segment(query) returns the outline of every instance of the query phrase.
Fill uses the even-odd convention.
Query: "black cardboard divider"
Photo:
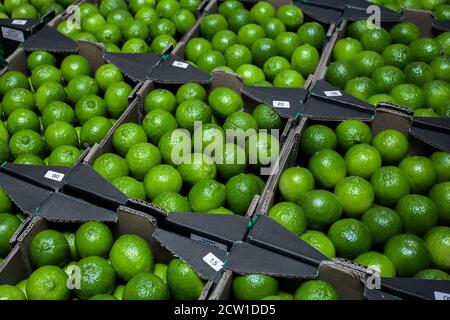
[[[152,53],[138,54],[116,53],[105,53],[104,57],[109,63],[113,63],[123,71],[126,75],[132,79],[137,82],[142,82],[146,80],[150,72],[154,69],[161,59],[161,55]]]
[[[341,21],[341,13],[336,10],[328,8],[323,8],[318,6],[314,6],[314,4],[310,3],[312,5],[303,4],[300,2],[293,3],[302,10],[304,14],[318,21],[326,24],[330,24],[339,25]]]
[[[78,48],[77,42],[76,42],[57,31],[56,29],[48,26],[44,26],[41,30],[33,35],[24,42],[22,46],[26,51],[31,51],[40,50],[62,52],[76,52]]]
[[[342,14],[342,18],[349,21],[354,21],[358,20],[367,19],[374,12],[370,10],[369,6],[361,8],[348,6],[350,7],[345,7]],[[402,22],[402,15],[392,10],[382,7],[378,7],[380,10],[380,16],[383,21],[388,22]],[[373,4],[368,3],[371,5]]]
[[[435,300],[450,300],[450,281],[434,280],[411,279],[407,278],[381,278],[381,284],[382,290],[387,293],[403,298],[408,299]]]

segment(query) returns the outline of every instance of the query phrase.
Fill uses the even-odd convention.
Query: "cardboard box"
[[[248,235],[247,241],[251,243],[316,266],[321,264],[327,258],[305,243],[296,236],[270,218],[265,217],[273,206],[281,199],[278,190],[278,182],[283,171],[292,166],[305,166],[305,159],[299,151],[299,140],[305,129],[312,124],[323,124],[333,128],[341,121],[347,119],[359,119],[369,124],[374,134],[386,129],[394,129],[399,130],[407,136],[410,144],[410,154],[427,156],[438,150],[450,152],[450,124],[447,119],[435,118],[413,118],[407,110],[386,104],[381,104],[376,110],[369,106],[356,104],[354,98],[345,94],[339,97],[328,97],[323,93],[330,85],[323,81],[319,81],[313,90],[310,98],[305,105],[302,119],[296,129],[292,131],[284,147],[281,155],[280,170],[276,175],[271,176],[257,210],[258,216],[254,217],[255,222]],[[403,298],[436,299],[440,297],[434,291],[446,294],[450,293],[450,281],[433,281],[403,278],[381,278],[381,288],[383,292]]]
[[[433,20],[432,12],[420,10],[404,10],[402,15],[396,14],[386,14],[381,10],[381,27],[389,29],[401,22],[409,22],[418,26],[422,37],[435,37],[441,33],[450,30],[450,25],[448,26],[437,21]],[[331,37],[327,47],[323,53],[323,59],[321,59],[318,69],[312,80],[313,84],[318,80],[325,80],[328,65],[332,62],[333,57],[332,53],[336,42],[346,37],[347,35],[347,29],[350,24],[355,21],[368,19],[372,14],[363,9],[353,8],[347,7],[343,13],[342,17],[343,19],[342,23],[336,28],[334,33]],[[382,10],[387,10],[389,9],[382,8]]]
[[[162,231],[156,227],[155,221],[146,214],[131,209],[126,207],[120,207],[117,211],[118,218],[116,223],[109,223],[115,239],[124,234],[135,234],[145,239],[149,244],[152,249],[156,263],[163,263],[168,264],[174,256],[174,254],[181,254],[180,258],[191,266],[205,282],[205,288],[199,299],[205,299],[210,289],[215,285],[213,280],[209,280],[212,273],[213,277],[217,272],[202,260],[196,259],[207,253],[212,253],[224,259],[224,254],[217,253],[218,250],[212,249],[199,245],[191,240],[184,240],[184,248],[172,250],[169,241],[165,243],[159,241],[157,237],[161,235]],[[75,231],[79,226],[79,223],[63,223],[51,222],[41,217],[34,217],[24,231],[18,238],[16,244],[8,257],[2,265],[0,271],[0,284],[10,284],[14,285],[26,278],[32,273],[33,269],[30,257],[30,247],[32,239],[40,232],[47,229],[53,229],[61,232],[69,230]],[[187,254],[190,254],[186,259],[182,256]],[[173,243],[177,242],[172,240]]]
[[[326,32],[326,39],[322,49],[321,60],[331,38],[336,28],[341,23],[341,13],[333,9],[307,5],[297,2],[286,0],[267,0],[276,8],[286,4],[293,4],[302,9],[305,17],[305,22],[319,22],[324,28]],[[191,39],[197,37],[201,37],[200,28],[201,23],[206,16],[218,12],[218,8],[220,4],[220,0],[211,0],[206,6],[203,13],[199,18],[193,27],[178,43],[172,53],[180,58],[184,58],[184,52],[187,42]],[[246,8],[250,8],[258,1],[242,1],[246,6]],[[314,76],[311,75],[306,80],[305,87],[307,89],[312,82]]]

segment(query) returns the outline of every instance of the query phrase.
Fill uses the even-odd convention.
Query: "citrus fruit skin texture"
[[[167,279],[167,285],[169,288],[171,296],[176,300],[194,300],[198,298],[202,292],[204,287],[204,283],[192,269],[190,266],[179,259],[172,259],[168,266],[166,275]]]
[[[307,224],[306,216],[304,214],[300,206],[296,205],[295,203],[285,202],[280,202],[271,208],[268,214],[268,216],[272,218],[278,222],[291,232],[299,236],[305,232]]]
[[[319,231],[308,230],[299,237],[313,247],[326,256],[327,258],[332,259],[336,257],[335,249],[333,243],[327,238],[325,234]]]
[[[142,273],[135,276],[129,281],[127,283],[124,289],[123,296],[123,300],[169,300],[169,290],[166,284],[157,276],[151,273]]]
[[[274,278],[270,276],[266,275],[254,274],[249,275],[241,276],[236,277],[233,281],[232,285],[232,289],[234,297],[239,300],[258,300],[268,296],[278,294],[278,281]]]
[[[296,291],[294,296],[294,300],[339,300],[339,295],[333,286],[327,282],[322,280],[310,280],[303,283]]]

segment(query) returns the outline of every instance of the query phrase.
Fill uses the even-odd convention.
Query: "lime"
[[[263,70],[268,80],[273,81],[276,76],[280,73],[287,70],[290,70],[291,66],[288,60],[282,57],[278,56],[275,56],[269,59],[264,63]]]
[[[11,201],[7,195],[4,191],[4,190],[0,188],[0,211],[3,212],[12,212],[12,205]]]
[[[374,51],[362,51],[355,56],[351,61],[355,66],[360,76],[370,77],[374,71],[376,69],[385,65],[385,62],[382,56],[378,53]]]
[[[6,141],[4,140],[0,140],[0,161],[3,163],[9,161],[10,159],[11,154],[10,149]]]
[[[438,20],[450,20],[450,5],[446,4],[445,4],[435,7],[434,15],[437,21]]]
[[[84,123],[80,130],[79,137],[81,144],[86,144],[92,147],[96,143],[100,143],[107,134],[112,127],[111,121],[104,117],[94,117],[90,119]]]
[[[413,58],[416,61],[420,61],[428,63],[432,61],[436,57],[440,54],[440,47],[439,43],[435,40],[431,38],[420,38],[410,43],[410,47]]]
[[[243,64],[236,69],[236,73],[242,77],[245,85],[253,86],[262,81],[264,81],[265,77],[263,70],[253,65],[249,64]]]
[[[174,0],[161,0],[157,2],[156,9],[162,18],[170,18],[176,10],[177,11],[180,7],[180,5],[178,1]]]
[[[54,66],[52,65],[41,65],[32,70],[32,73],[30,79],[32,85],[36,91],[39,87],[45,83],[50,82],[54,82],[61,83],[62,81],[61,75],[61,71]]]
[[[212,48],[224,54],[227,49],[233,45],[237,44],[238,42],[238,38],[235,33],[229,30],[221,30],[214,35],[212,39]]]
[[[397,101],[399,105],[413,109],[418,109],[424,107],[426,102],[424,93],[421,88],[413,84],[401,84],[396,86],[390,91],[390,95]]]
[[[291,64],[294,69],[299,72],[305,77],[309,75],[314,73],[318,65],[320,57],[319,53],[316,48],[308,44],[306,44],[297,48],[293,53],[291,59]]]
[[[363,76],[364,77],[358,77],[348,81],[345,87],[345,92],[350,94],[362,100],[366,100],[377,93],[377,84],[371,79],[367,77]]]
[[[11,214],[7,213],[1,213],[0,216],[0,257],[5,257],[9,253],[10,249],[10,239],[14,234],[21,224],[21,221],[15,216]],[[3,208],[6,208],[9,200],[6,195],[4,195],[5,199]],[[2,194],[4,194],[2,190]]]
[[[260,104],[253,110],[252,115],[256,121],[259,129],[265,129],[269,130],[274,129],[280,129],[282,125],[282,120],[280,116],[273,108],[268,105],[264,104]]]
[[[310,280],[303,283],[296,291],[294,296],[294,300],[339,300],[339,294],[332,285],[325,281],[321,280]]]
[[[154,261],[152,249],[144,239],[134,234],[125,234],[118,238],[113,245],[109,255],[112,266],[119,277],[127,281],[136,275],[141,273],[148,272],[153,268]]]
[[[7,122],[7,126],[9,134],[13,135],[18,132],[22,130],[32,130],[40,133],[40,122],[38,116],[32,111],[28,109],[21,108],[16,110],[9,115]]]
[[[446,224],[450,219],[450,182],[446,181],[435,185],[431,190],[429,196],[436,206],[438,210],[439,222]]]
[[[135,276],[129,280],[124,289],[123,296],[123,300],[169,300],[169,290],[167,286],[162,279],[155,275],[151,273],[142,273]]]
[[[290,59],[292,55],[296,48],[302,44],[300,38],[296,33],[292,32],[283,32],[279,34],[278,34],[275,39],[276,46],[280,55],[287,59]]]
[[[35,106],[35,99],[33,95],[29,90],[21,88],[12,88],[3,96],[2,105],[2,111],[8,116],[13,112],[18,109],[24,108],[25,109],[33,110]]]
[[[213,210],[208,210],[207,213],[214,214],[235,214],[232,211],[227,209],[223,207],[218,207],[220,208],[211,209]]]
[[[167,212],[191,212],[192,210],[189,202],[187,198],[177,193],[171,192],[164,192],[155,197],[152,204],[161,208]]]
[[[88,60],[84,57],[80,55],[69,55],[62,61],[61,66],[61,73],[66,82],[68,82],[74,78],[79,75],[84,75],[89,76],[91,73],[91,68]]]
[[[399,166],[406,174],[408,176],[411,188],[411,192],[414,193],[424,194],[429,192],[429,191],[437,181],[437,173],[432,161],[425,157],[421,156],[410,156],[405,158],[400,162]]]
[[[263,131],[252,135],[246,140],[245,145],[249,160],[249,164],[256,168],[267,167],[274,165],[278,160],[280,152],[280,144],[279,140],[272,135]]]
[[[450,32],[443,32],[434,39],[440,44],[440,45],[442,49],[446,55],[449,55],[450,51]]]
[[[450,84],[444,81],[438,80],[433,81],[429,82],[423,86],[423,92],[425,96],[426,102],[427,107],[432,108],[437,111],[439,108],[450,100]]]
[[[438,218],[438,213],[437,208],[433,201],[426,197],[421,195],[414,195],[412,194],[403,196],[398,202],[396,206],[396,210],[401,218],[404,229],[405,232],[421,236],[429,229],[436,225]]]
[[[156,53],[163,53],[170,44],[173,47],[175,47],[177,43],[175,39],[168,35],[160,35],[153,39],[153,40],[150,47],[150,51]]]
[[[169,288],[171,296],[176,300],[193,300],[198,299],[203,290],[204,286],[204,282],[200,279],[190,266],[179,259],[172,259],[168,266],[167,271],[167,284]]]
[[[260,24],[264,23],[267,19],[274,17],[276,13],[275,9],[271,3],[264,1],[259,1],[251,8],[250,13],[253,20]]]
[[[325,42],[326,36],[325,30],[321,24],[317,22],[309,22],[304,24],[298,29],[297,33],[300,39],[301,43],[308,44],[318,49],[322,47]]]
[[[51,152],[59,146],[68,145],[78,147],[78,135],[76,131],[73,126],[66,122],[60,121],[55,121],[46,128],[44,136],[47,147]]]
[[[230,130],[236,131],[241,130],[243,131],[252,130],[256,131],[258,129],[258,125],[256,121],[253,117],[253,116],[246,112],[242,111],[237,111],[232,114],[228,117],[226,119],[223,125],[223,128],[225,131]]]
[[[261,39],[265,37],[265,32],[263,28],[259,25],[257,24],[247,24],[240,29],[237,36],[238,38],[239,43],[245,46],[250,47],[251,47],[256,40]]]
[[[281,195],[285,201],[298,202],[301,198],[307,192],[314,189],[315,184],[313,175],[311,173],[308,169],[300,167],[291,167],[283,172],[280,177],[279,183],[278,187]]]
[[[180,127],[188,130],[192,133],[194,130],[194,125],[197,123],[209,123],[211,120],[212,112],[210,107],[204,102],[200,100],[186,100],[179,104],[178,108],[177,108],[175,117],[177,122]]]
[[[67,20],[66,21],[62,21],[57,27],[57,31],[63,34],[68,37],[72,37],[71,38],[80,31],[80,26]]]
[[[312,230],[308,230],[300,236],[301,239],[329,258],[330,259],[335,259],[335,249],[333,243],[327,237],[323,232]]]
[[[354,22],[348,26],[347,31],[347,35],[352,38],[358,39],[359,40],[360,39],[362,34],[369,30],[373,28],[374,25],[368,20],[359,20],[355,22]]]
[[[105,64],[101,66],[100,66],[95,73],[95,79],[101,90],[105,91],[110,85],[114,83],[123,81],[123,76],[121,72],[115,65],[111,64]]]
[[[223,15],[225,18],[229,18],[228,17],[235,9],[244,8],[244,6],[240,1],[234,0],[229,0],[222,2],[219,6],[218,10],[219,14]]]
[[[43,156],[45,149],[45,144],[44,140],[40,134],[34,131],[30,130],[21,130],[14,134],[11,138],[9,142],[9,146],[12,156],[15,158],[23,154],[34,154],[38,156]]]
[[[422,86],[427,83],[434,79],[434,73],[433,68],[429,65],[423,62],[414,62],[407,65],[404,70],[408,83],[414,84],[418,86]]]
[[[438,182],[440,182],[450,180],[450,175],[449,171],[450,167],[450,153],[447,152],[437,151],[432,154],[431,153],[430,159],[434,164],[436,170],[438,174],[437,176]]]
[[[95,117],[99,116],[103,117],[107,115],[107,110],[105,101],[97,95],[90,94],[82,97],[79,99],[75,106],[75,114],[77,118],[81,125],[83,125],[89,120]]]
[[[217,170],[215,165],[210,157],[205,154],[199,153],[193,153],[183,158],[181,163],[178,167],[178,170],[182,177],[183,181],[191,185],[193,185],[200,181],[204,179],[214,179],[216,175]]]
[[[440,269],[446,271],[450,271],[450,261],[449,257],[450,247],[450,228],[443,226],[439,226],[431,229],[427,232],[424,238],[427,247],[431,255],[432,263]]]
[[[421,0],[420,3],[421,3],[424,10],[433,10],[438,6],[446,3],[446,1],[444,0]]]
[[[77,251],[82,258],[93,256],[99,256],[104,258],[108,256],[110,250],[113,244],[113,236],[110,230],[105,224],[98,222],[91,221],[82,224],[77,230],[75,236],[75,240]]]
[[[399,215],[393,210],[389,208],[376,205],[367,210],[363,215],[360,221],[365,224],[368,228],[372,237],[374,245],[381,246],[385,244],[389,239],[396,235],[400,234],[402,231],[402,223]]]
[[[227,205],[231,211],[241,215],[245,214],[253,199],[255,195],[260,194],[260,188],[258,182],[250,176],[245,174],[241,173],[229,179],[225,186],[226,196]]]
[[[140,39],[145,40],[149,37],[149,33],[150,33],[149,28],[146,24],[146,23],[141,20],[132,20],[125,26],[122,29],[123,38],[126,40],[135,39]],[[151,37],[155,38],[161,33],[157,34],[155,34]],[[151,31],[152,29],[153,23],[150,29]]]
[[[97,158],[94,162],[93,167],[94,170],[110,182],[119,177],[128,176],[129,170],[126,161],[121,157],[117,155],[110,153],[105,153]]]
[[[392,97],[390,95],[384,94],[377,94],[367,99],[367,102],[375,106],[376,106],[380,103],[385,103],[398,104],[396,100]]]
[[[349,61],[337,61],[330,64],[327,69],[326,80],[333,85],[342,89],[344,89],[347,83],[354,78],[356,78],[358,75],[356,67]]]
[[[159,109],[165,110],[169,112],[174,112],[177,106],[177,101],[175,97],[169,90],[163,89],[158,89],[151,91],[145,98],[144,103],[144,107],[146,114],[152,110]]]
[[[234,70],[237,70],[239,66],[252,63],[253,59],[251,51],[246,47],[242,45],[238,44],[234,44],[225,50],[224,55],[227,66]]]
[[[160,35],[168,35],[172,37],[175,37],[176,33],[176,27],[174,23],[170,20],[165,18],[162,18],[155,21],[151,24],[149,29],[150,35],[153,39]],[[139,37],[142,39],[146,39],[146,38],[143,34],[143,37]],[[140,27],[143,28],[143,25]]]
[[[126,109],[128,106],[128,97],[132,90],[131,86],[126,83],[122,81],[120,82],[114,82],[106,89],[105,93],[104,98],[108,112],[112,117],[117,119]]]
[[[11,71],[7,71],[0,76],[0,94],[4,97],[7,92],[12,89],[15,88],[30,89],[30,83],[29,85],[28,79],[24,74],[18,71],[10,70]]]
[[[355,145],[348,150],[345,155],[345,161],[346,165],[349,175],[362,177],[366,179],[370,177],[375,171],[381,167],[382,161],[380,154],[377,149],[369,145],[365,144],[359,144]]]
[[[115,271],[108,261],[98,256],[91,256],[81,259],[77,264],[80,269],[80,288],[76,288],[75,292],[80,299],[87,300],[94,296],[101,294],[111,294],[114,288],[115,282]]]
[[[355,262],[368,267],[378,272],[381,277],[395,277],[396,274],[394,265],[392,263],[386,256],[377,252],[371,251],[362,254],[355,258],[354,262]]]
[[[36,105],[39,110],[42,113],[46,106],[52,102],[57,101],[64,101],[66,97],[66,93],[62,85],[58,83],[54,82],[48,82],[41,85],[35,94]]]
[[[37,67],[41,65],[51,65],[55,66],[56,64],[56,60],[55,56],[50,53],[46,51],[37,50],[30,53],[27,58],[27,66],[28,70],[32,71]]]
[[[305,83],[305,80],[302,75],[298,72],[294,70],[287,70],[279,73],[275,78],[273,82],[275,87],[284,88],[303,88]]]
[[[26,293],[26,287],[27,279],[26,279],[24,280],[23,280],[16,284],[16,288],[18,288],[25,296],[25,298],[27,298]]]
[[[299,236],[305,232],[307,224],[307,219],[301,207],[294,203],[290,202],[280,202],[273,206],[268,213],[268,216],[272,218],[283,226],[291,232]]]
[[[336,249],[337,255],[346,258],[352,259],[363,253],[369,251],[372,245],[372,240],[369,229],[362,223],[357,220],[348,218],[336,221],[329,229],[328,236],[333,243]]]
[[[120,156],[124,157],[127,153],[130,148],[135,145],[139,143],[143,143],[147,142],[147,137],[146,133],[143,128],[139,125],[134,123],[126,123],[118,126],[114,132],[112,138],[112,143],[115,150]]]
[[[355,56],[363,51],[363,48],[361,44],[358,40],[351,38],[348,37],[337,41],[333,49],[333,56],[336,61],[348,61],[348,62],[352,61]]]
[[[170,97],[164,97],[165,99],[164,100],[170,100],[170,106],[175,105],[176,107],[176,102],[180,103],[186,100],[199,100],[206,101],[207,95],[205,88],[201,85],[196,83],[186,83],[179,87],[179,88],[176,93],[176,101],[174,104],[172,98]],[[163,101],[159,102],[158,100],[159,103],[163,103]],[[164,101],[164,104],[168,102]],[[167,95],[168,96],[168,93],[164,93]],[[144,107],[145,105],[145,100],[144,102]],[[171,94],[169,91],[168,92]]]
[[[378,92],[384,93],[388,93],[396,86],[405,82],[405,76],[402,71],[398,68],[393,66],[384,66],[382,67],[376,68],[372,74],[372,79],[376,85]]]
[[[410,186],[408,178],[406,174],[401,169],[391,166],[386,167],[382,167],[373,173],[370,180],[375,192],[376,202],[382,205],[394,205],[404,196],[410,193]]]
[[[147,197],[150,200],[152,200],[161,193],[166,192],[173,192],[178,193],[181,189],[182,184],[183,182],[181,174],[175,169],[169,165],[162,164],[154,167],[149,170],[144,179],[144,185]]]
[[[228,28],[228,23],[226,19],[222,15],[218,14],[211,14],[205,17],[204,17],[200,24],[200,30],[201,34],[207,38],[209,40],[211,40],[216,33],[222,30],[227,30]]]
[[[201,3],[201,1],[199,0],[181,0],[179,1],[181,8],[187,9],[192,12],[195,13],[196,13],[198,7]]]
[[[439,56],[435,58],[434,58],[430,64],[431,67],[434,73],[435,78],[443,81],[450,82],[450,58],[446,56]]]
[[[414,278],[418,279],[431,280],[450,280],[450,274],[449,276],[446,272],[436,269],[425,269],[414,275]]]
[[[222,155],[218,154],[215,155],[216,161],[216,167],[218,172],[223,179],[228,179],[236,175],[244,172],[247,166],[245,150],[241,146],[234,144],[228,143],[223,145],[223,151]]]
[[[411,23],[405,22],[407,23],[399,23],[394,26],[390,31],[390,34],[394,43],[399,43],[408,45],[415,40],[419,39],[421,34],[419,29],[417,25]]]
[[[268,38],[259,38],[252,44],[251,49],[252,54],[254,63],[259,67],[263,67],[264,63],[269,59],[274,56],[278,55],[278,51],[275,40]]]
[[[54,266],[43,266],[34,271],[27,280],[26,289],[26,294],[29,300],[69,300],[70,292],[67,285],[68,276],[65,271],[58,267]]]
[[[57,231],[48,229],[40,232],[35,236],[31,242],[30,251],[30,257],[32,262],[34,266],[39,267],[47,265],[55,265],[61,267],[67,263],[70,255],[68,242],[63,234]]]
[[[276,18],[269,18],[261,23],[264,29],[265,33],[268,38],[274,39],[280,34],[284,32],[286,32],[286,27],[284,23],[280,19]]]
[[[210,42],[203,38],[192,38],[187,42],[185,50],[185,55],[187,60],[191,61],[196,63],[198,59],[203,53],[208,51],[212,49],[212,46]]]
[[[345,178],[344,178],[337,183],[334,192],[342,205],[344,213],[346,216],[355,218],[360,216],[368,209],[372,206],[374,199],[374,191],[372,187],[368,181],[360,177],[354,176],[350,176]]]
[[[152,143],[156,144],[165,133],[174,130],[178,128],[177,119],[171,114],[169,112],[162,109],[156,109],[149,112],[144,118],[142,126],[147,136]],[[190,101],[185,102],[191,102]]]
[[[300,139],[300,147],[302,151],[306,156],[311,157],[317,152],[324,149],[335,149],[337,145],[337,141],[336,134],[329,128],[326,126],[317,124],[310,126],[305,130]]]
[[[75,118],[75,113],[73,109],[67,104],[63,102],[59,101],[55,101],[48,104],[44,109],[41,116],[41,119],[43,127],[46,128],[53,123],[57,121],[62,121],[67,123],[73,125]],[[37,131],[39,130],[34,130]]]
[[[98,13],[99,11],[98,7],[93,4],[94,3],[83,3],[79,5],[80,13],[81,17],[85,17],[93,13]]]
[[[124,0],[102,0],[100,4],[99,8],[102,15],[107,16],[107,15],[115,10],[121,9],[126,10],[129,8]]]
[[[190,205],[194,212],[206,212],[213,209],[223,206],[225,203],[226,197],[225,190],[225,186],[220,183],[210,179],[203,179],[195,184],[190,191],[188,196],[188,200]]]
[[[221,52],[215,50],[211,50],[204,53],[199,56],[196,62],[199,69],[207,73],[211,73],[214,69],[223,65],[225,65],[226,62],[224,57]]]
[[[407,139],[404,134],[399,131],[392,129],[380,131],[374,138],[372,144],[379,152],[382,158],[384,163],[396,163],[405,157],[407,153],[409,148],[409,144]]]
[[[335,194],[325,190],[312,190],[305,193],[300,199],[299,203],[306,217],[307,221],[309,227],[314,229],[323,230],[335,222],[341,217],[342,211],[342,206]]]
[[[385,61],[386,65],[391,65],[403,69],[407,65],[412,62],[412,56],[410,48],[404,44],[393,44],[383,49],[382,56]]]
[[[363,33],[361,35],[360,41],[365,50],[376,51],[374,52],[382,53],[384,49],[392,43],[391,35],[385,29],[381,28],[373,28],[375,29],[370,29]]]
[[[52,151],[49,157],[48,165],[53,166],[68,166],[70,167],[75,165],[79,159],[82,153],[79,149],[73,146],[68,145],[64,145],[56,148]]]
[[[137,53],[135,54],[143,53],[147,53],[149,50],[147,43],[143,40],[141,39],[137,39],[133,38],[133,39],[128,40],[123,44],[122,49],[117,52],[128,53]]]
[[[384,255],[394,264],[396,271],[397,277],[410,277],[422,270],[428,268],[431,263],[431,256],[426,246],[426,242],[414,235],[406,234],[400,234],[388,240],[383,251]]]
[[[123,293],[125,286],[123,285],[118,285],[113,292],[113,296],[116,297],[117,300],[123,300]]]
[[[176,129],[167,131],[160,139],[158,145],[158,149],[160,150],[163,161],[168,164],[172,165],[176,165],[180,164],[182,159],[191,152],[191,137],[190,133],[186,130],[180,129]]]
[[[15,165],[16,164],[33,165],[45,165],[44,161],[38,156],[33,154],[23,154],[19,156],[14,160]]]
[[[91,77],[86,75],[77,75],[71,80],[69,82],[66,89],[68,98],[71,102],[76,103],[84,96],[91,94],[96,95],[99,89],[97,84],[95,80]],[[106,99],[106,93],[105,96]]]
[[[139,199],[140,200],[144,200],[146,199],[146,195],[145,190],[143,183],[131,177],[121,177],[113,180],[112,183],[114,186],[129,198]]]
[[[258,300],[268,296],[278,294],[278,281],[273,277],[268,275],[256,274],[248,274],[250,275],[239,276],[235,277],[232,283],[232,291],[235,298],[239,300]]]
[[[143,142],[135,144],[130,148],[126,154],[126,159],[131,175],[137,179],[142,181],[149,170],[155,166],[161,164],[161,154],[157,147],[150,143]]]
[[[310,158],[309,163],[309,169],[313,175],[316,181],[320,185],[325,188],[331,188],[335,186],[338,182],[346,176],[347,172],[344,159],[336,151],[329,149],[324,149],[317,152]]]
[[[207,154],[216,156],[216,160],[221,154],[215,154],[217,148],[221,147],[224,141],[224,137],[225,133],[221,127],[216,124],[211,123],[207,123],[194,129],[194,147],[195,151],[202,151]]]
[[[208,97],[208,102],[211,107],[213,111],[214,115],[222,119],[225,119],[233,113],[242,109],[244,105],[242,97],[237,93],[231,89],[224,87],[218,87],[212,91]]]
[[[152,23],[158,20],[159,16],[158,12],[153,8],[147,7],[141,7],[135,14],[135,19],[143,21],[148,27],[150,27]],[[118,27],[123,27],[126,23],[125,21],[123,25]],[[113,12],[107,17],[109,18],[111,14],[115,13]],[[132,17],[130,14],[130,19],[131,21]],[[109,21],[108,19],[108,23],[110,23]],[[124,12],[128,13],[127,11]],[[120,24],[122,24],[121,21]]]

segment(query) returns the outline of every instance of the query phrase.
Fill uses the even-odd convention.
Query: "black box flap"
[[[445,151],[450,152],[450,121],[446,118],[440,118],[418,117],[414,117],[410,131],[411,134],[421,140],[441,150]]]
[[[433,20],[433,21],[432,25],[434,29],[442,31],[450,31],[450,20]]]
[[[251,229],[248,235],[248,242],[266,249],[276,252],[312,265],[318,266],[322,260],[328,260],[327,257],[305,242],[271,218],[266,216],[258,216],[258,218]]]
[[[227,258],[227,253],[215,247],[204,245],[172,232],[157,228],[152,236],[164,247],[170,251],[192,267],[197,272],[201,278],[217,282],[220,280],[225,262]]]
[[[342,16],[343,19],[351,21],[355,21],[368,19],[374,12],[368,12],[367,7],[374,4],[369,3],[366,7],[360,8],[351,6],[347,6],[344,10]],[[383,7],[378,7],[380,8],[381,22],[402,22],[402,15],[394,11]]]
[[[337,10],[329,9],[311,5],[306,5],[298,2],[293,3],[302,10],[304,14],[320,22],[327,24],[333,24],[338,25],[341,20],[341,12]]]
[[[105,60],[116,65],[119,69],[131,79],[137,82],[144,82],[147,78],[147,76],[151,71],[159,62],[161,59],[161,55],[153,53],[138,54],[124,53],[105,53],[104,56]]]
[[[263,274],[282,277],[293,278],[315,278],[318,273],[318,268],[310,265],[284,256],[250,244],[242,242],[237,242],[232,248],[229,255],[226,268],[239,274]]]
[[[409,278],[382,278],[381,281],[382,290],[386,292],[397,296],[401,298],[410,299],[440,300],[450,300],[450,281],[440,280],[425,280]]]
[[[54,28],[48,26],[44,26],[41,30],[29,37],[21,46],[27,51],[43,50],[51,52],[78,52],[78,46],[76,42],[62,34]]]
[[[158,83],[183,83],[192,82],[204,84],[211,82],[211,76],[208,74],[196,68],[181,58],[174,55],[166,55],[158,66],[148,74],[147,79],[152,80]]]

